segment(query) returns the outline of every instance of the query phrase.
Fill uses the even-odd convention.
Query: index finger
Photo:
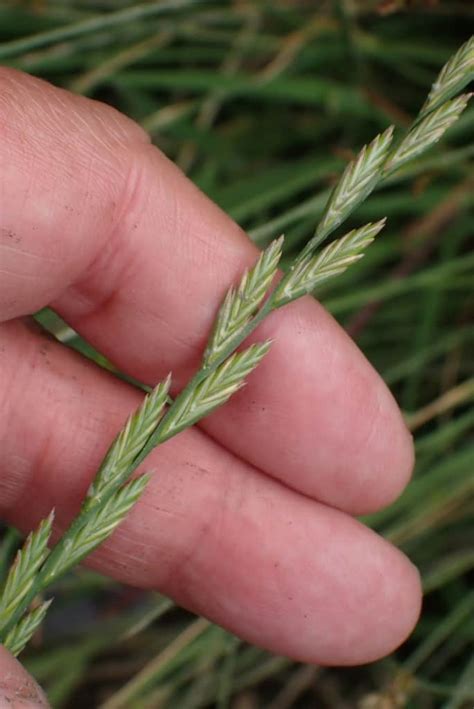
[[[5,319],[31,312],[50,303],[78,331],[124,371],[145,382],[154,383],[172,369],[178,388],[197,366],[215,314],[226,289],[256,257],[256,249],[242,231],[149,142],[138,127],[109,107],[72,95],[15,71],[3,70],[0,75],[0,120],[3,136],[0,152],[1,252],[0,316]],[[308,298],[271,315],[255,334],[256,339],[275,338],[274,347],[244,391],[201,425],[217,441],[262,470],[306,494],[353,513],[368,512],[390,502],[404,486],[410,474],[413,460],[411,439],[391,395],[377,374],[334,320],[313,300]]]

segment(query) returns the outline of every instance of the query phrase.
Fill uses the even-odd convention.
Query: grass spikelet
[[[137,501],[142,494],[149,480],[149,475],[142,475],[128,482],[115,492],[104,504],[98,505],[88,517],[82,527],[76,531],[73,537],[68,538],[62,546],[58,545],[49,558],[43,569],[43,583],[48,585],[72,567],[79,563],[105,540],[123,520],[131,508]]]
[[[474,79],[474,35],[469,40],[462,45],[459,49],[448,61],[444,66],[433,85],[426,101],[419,114],[420,119],[437,108],[449,99],[458,93]]]
[[[169,411],[163,422],[159,436],[161,443],[185,428],[189,427],[224,403],[237,391],[243,386],[245,377],[256,368],[268,351],[271,343],[267,342],[252,345],[247,349],[232,355],[194,388],[186,392],[182,399],[178,398],[175,404]]]
[[[21,621],[9,631],[2,644],[15,656],[19,655],[41,625],[44,619],[48,609],[52,602],[52,599],[41,604],[41,605],[25,614]]]
[[[204,355],[203,365],[208,366],[218,359],[229,343],[245,326],[258,309],[275,275],[282,250],[283,236],[274,241],[263,251],[254,267],[245,273],[237,289],[231,287],[227,293],[217,316],[214,328]]]
[[[164,407],[166,402],[171,381],[171,374],[164,381],[159,383],[150,394],[146,395],[143,402],[138,408],[128,419],[124,427],[112,444],[95,478],[88,491],[88,502],[90,506],[96,499],[110,488],[121,484],[127,476],[129,467],[157,426],[164,412]]]
[[[388,160],[385,171],[389,174],[427,150],[438,141],[443,135],[457,120],[468,104],[472,94],[464,94],[454,99],[446,102],[413,127],[394,151]]]
[[[49,516],[40,523],[37,529],[29,534],[22,548],[18,551],[7,576],[5,584],[2,590],[0,602],[0,630],[4,628],[12,616],[28,594],[34,582],[37,573],[49,553],[48,546],[55,512],[51,512]]]
[[[374,223],[369,223],[362,227],[351,231],[339,239],[333,241],[320,252],[314,256],[310,256],[298,264],[294,270],[290,271],[289,277],[275,293],[275,302],[278,307],[313,291],[321,283],[344,272],[349,266],[363,257],[365,250],[384,227],[386,220],[384,219]]]
[[[305,257],[309,253],[343,222],[347,217],[370,193],[380,179],[383,166],[386,160],[393,137],[393,128],[392,126],[383,133],[379,135],[369,144],[363,147],[355,159],[349,163],[335,188],[330,196],[322,218],[318,226],[314,237],[307,245],[301,255]]]

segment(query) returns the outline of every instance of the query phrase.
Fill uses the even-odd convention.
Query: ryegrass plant
[[[314,255],[317,246],[345,221],[358,205],[365,200],[386,172],[391,172],[421,153],[439,139],[465,109],[469,99],[468,94],[443,104],[411,129],[398,147],[390,152],[393,134],[393,126],[378,136],[351,161],[330,196],[316,231],[274,291],[269,292],[281,255],[282,238],[270,244],[250,271],[245,273],[237,290],[231,286],[218,313],[203,359],[202,367],[166,411],[164,409],[171,378],[159,384],[130,418],[111,446],[90,488],[79,515],[50,555],[46,551],[52,516],[43,522],[18,553],[7,580],[0,602],[5,618],[0,630],[3,643],[12,651],[22,649],[45,615],[47,606],[29,613],[28,606],[36,594],[44,592],[52,582],[86,557],[114,531],[144,491],[149,476],[127,480],[152,449],[194,424],[225,403],[244,383],[246,378],[258,365],[269,349],[271,342],[252,345],[241,352],[234,351],[268,313],[315,290],[319,283],[338,275],[364,255],[364,250],[385,225],[385,219],[353,230]],[[462,47],[449,63],[456,67],[456,57],[464,58],[466,47]],[[442,80],[438,80],[439,90],[443,90]],[[266,304],[258,308],[267,294]],[[471,76],[466,72],[466,83]]]
[[[418,158],[460,116],[469,95],[456,97],[473,77],[473,45],[470,39],[443,68],[420,114],[400,140],[392,129],[384,130],[351,161],[331,193],[307,196],[312,185],[332,176],[337,156],[322,171],[320,161],[296,163],[291,183],[291,169],[273,177],[274,169],[242,180],[239,193],[238,164],[230,193],[219,191],[214,171],[230,169],[215,162],[212,131],[190,131],[203,91],[223,102],[220,85],[203,72],[199,82],[191,71],[134,72],[115,62],[119,73],[102,77],[120,98],[123,110],[134,106],[136,116],[151,127],[162,124],[165,110],[169,128],[161,140],[170,153],[185,140],[191,140],[208,159],[197,163],[193,177],[229,211],[242,216],[261,244],[282,228],[290,230],[285,241],[270,242],[257,263],[227,295],[220,310],[203,357],[202,367],[173,403],[168,399],[169,379],[152,392],[113,443],[89,491],[80,514],[49,555],[46,549],[48,521],[30,536],[7,577],[2,596],[2,639],[13,652],[20,652],[43,619],[49,601],[30,604],[52,584],[61,591],[61,575],[103,541],[127,513],[146,484],[146,476],[126,482],[151,449],[199,419],[229,398],[266,353],[267,343],[236,352],[250,332],[272,310],[316,288],[357,261],[384,224],[375,220],[386,214],[397,223],[404,214],[417,216],[440,205],[435,179],[410,205],[404,181],[417,174],[441,174],[450,168],[453,180],[463,178],[468,154],[451,149],[424,161]],[[230,697],[292,668],[289,662],[240,645],[218,628],[191,625],[170,640],[164,626],[158,640],[145,622],[141,626],[158,656],[107,703],[111,706],[155,705],[203,706],[220,696],[223,707]],[[472,265],[448,243],[440,265],[428,265],[423,272],[367,288],[360,285],[380,262],[389,263],[403,256],[392,238],[368,252],[355,277],[349,271],[328,301],[329,308],[343,317],[355,307],[372,308],[392,294],[418,291],[426,297],[428,320],[404,340],[393,356],[411,346],[401,362],[384,357],[386,379],[405,382],[401,403],[418,402],[421,372],[438,356],[431,339],[441,296],[446,288],[457,302]],[[433,466],[430,476],[418,476],[400,502],[370,519],[370,523],[407,548],[429,532],[435,549],[442,547],[440,520],[458,519],[473,489],[468,476],[470,452],[455,452],[449,465],[437,462],[437,451],[454,446],[473,422],[467,411],[421,438],[421,467]],[[317,51],[299,27],[286,55],[270,31],[255,35],[240,47],[244,59],[274,52],[280,68],[269,82],[256,75],[255,83],[240,75],[227,82],[226,101],[238,95],[322,105],[332,95],[336,111],[374,121],[374,106],[349,85],[314,82],[315,93],[310,101],[304,75],[299,81],[284,72],[300,53],[308,63]],[[71,8],[70,23],[64,27],[45,26],[43,33],[6,42],[0,52],[17,66],[55,77],[72,61],[71,72],[91,33],[98,39],[90,61],[101,62],[105,51],[111,59],[123,52],[120,35],[98,34],[132,20],[128,7],[90,19],[74,15]],[[428,677],[436,677],[436,665],[426,667],[438,647],[462,622],[466,637],[473,629],[463,602],[452,605],[453,623],[446,623],[443,632],[420,625],[424,640],[390,674],[385,694],[403,685],[403,700],[420,691],[446,696],[448,685],[463,701],[470,658],[466,652],[465,667],[445,685],[417,677],[420,666]],[[247,11],[245,7],[227,12],[221,8],[201,14],[199,9],[162,27],[184,42],[196,39],[187,60],[213,62],[213,48],[228,39]],[[110,626],[103,635],[64,654],[62,683],[53,679],[48,660],[32,659],[32,670],[49,685],[53,702],[61,704],[92,658],[118,635]],[[421,549],[418,562],[427,569],[425,585],[431,595],[474,567],[472,555],[466,551],[452,562],[448,554],[434,555],[427,567]],[[377,339],[377,352],[393,347],[386,334],[397,335],[405,326],[407,314],[393,309],[382,313],[376,329],[363,330],[361,345],[370,352],[370,337]],[[390,53],[362,32],[350,35],[367,62],[372,57],[390,66]],[[183,90],[195,87],[197,98],[171,97],[170,104],[157,113],[149,92],[165,85]],[[423,79],[439,61],[442,52],[413,44],[408,49]],[[356,210],[360,226],[351,221],[349,233],[316,250]],[[338,37],[322,23],[320,43],[329,58],[337,45]],[[297,11],[275,12],[271,21],[298,24]],[[446,347],[462,348],[466,332],[450,333]],[[392,187],[389,196],[365,198],[384,183]],[[130,33],[142,42],[147,24],[130,25]],[[222,671],[202,676],[203,657],[209,665],[217,662]],[[295,256],[294,252],[319,217],[315,234]],[[447,401],[428,416],[448,417],[451,404]],[[285,275],[272,291],[277,264],[283,264]],[[158,52],[164,63],[176,60],[166,46]],[[156,4],[173,10],[173,3],[146,3],[148,14]],[[297,690],[303,694],[311,679],[305,675]],[[290,706],[283,697],[273,699],[275,706]],[[458,230],[457,243],[462,243],[467,224]],[[403,47],[397,68],[404,73]],[[388,106],[392,119],[405,118]],[[293,195],[303,197],[301,205],[294,207]],[[310,129],[325,134],[318,121]],[[59,666],[52,649],[50,666]],[[469,191],[464,190],[461,204],[467,204]],[[411,677],[406,687],[399,678]],[[157,613],[147,610],[151,622]],[[302,140],[308,140],[302,124]]]

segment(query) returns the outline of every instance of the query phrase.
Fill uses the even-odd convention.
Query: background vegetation
[[[21,659],[46,689],[54,707],[159,707],[240,709],[293,707],[387,709],[398,707],[460,709],[474,706],[474,459],[473,284],[474,256],[468,245],[473,223],[474,110],[471,106],[438,147],[404,171],[357,210],[357,224],[389,216],[388,226],[364,259],[322,293],[323,302],[346,327],[394,391],[415,434],[418,460],[414,481],[398,503],[367,521],[405,550],[421,568],[426,596],[423,616],[412,638],[393,657],[363,668],[337,670],[298,665],[244,644],[219,628],[178,609],[167,599],[126,588],[82,569],[58,584],[44,632]],[[406,126],[419,109],[440,67],[473,31],[474,9],[470,0],[347,0],[315,2],[301,0],[212,2],[185,0],[137,3],[128,0],[12,0],[0,6],[0,61],[112,104],[146,126],[155,141],[208,194],[246,228],[259,246],[285,231],[287,259],[311,235],[329,188],[355,150],[391,123]],[[106,366],[111,366],[49,312],[39,318],[61,338]],[[0,563],[6,565],[18,541],[15,532],[5,530]]]

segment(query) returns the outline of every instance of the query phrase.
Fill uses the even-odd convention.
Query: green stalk
[[[39,33],[19,39],[3,43],[0,47],[0,60],[57,42],[60,42],[114,27],[127,24],[133,21],[159,15],[202,3],[204,0],[159,0],[154,2],[148,2],[134,5],[128,8],[72,23],[55,29]]]

